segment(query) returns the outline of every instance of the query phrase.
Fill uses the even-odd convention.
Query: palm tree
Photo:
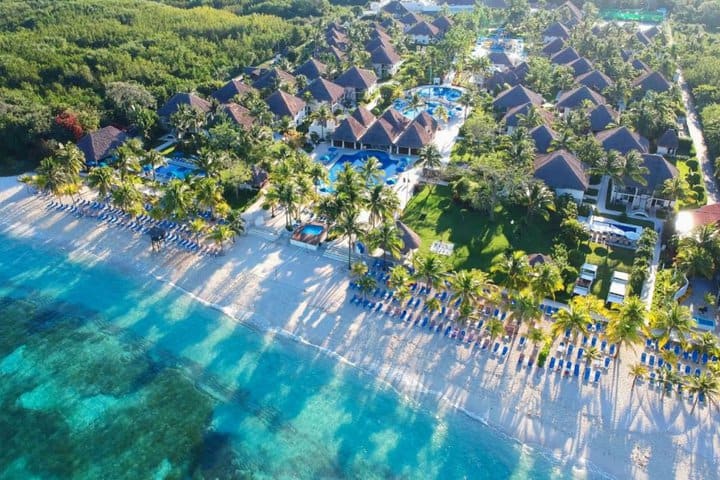
[[[526,221],[533,216],[538,216],[547,222],[550,218],[550,212],[555,210],[554,193],[546,186],[541,182],[532,181],[521,192],[520,200],[522,205],[526,207]]]
[[[528,340],[533,346],[533,350],[536,350],[538,348],[538,344],[545,342],[546,338],[546,334],[542,329],[533,327],[528,330]]]
[[[522,324],[527,322],[530,323],[531,328],[534,327],[535,321],[541,318],[542,312],[539,307],[538,301],[534,296],[527,294],[519,294],[510,304],[510,309],[512,313],[512,318],[517,321],[518,327]]]
[[[287,229],[291,228],[293,216],[295,213],[300,200],[295,184],[290,179],[289,181],[285,181],[276,186],[279,205],[281,205],[285,212],[285,224]]]
[[[419,163],[425,168],[433,171],[441,168],[442,164],[442,157],[437,147],[433,144],[429,144],[422,148],[419,155]]]
[[[668,179],[663,184],[661,190],[661,194],[664,197],[674,201],[687,199],[690,194],[690,188],[688,182],[680,176],[676,176]]]
[[[371,276],[367,275],[360,276],[357,281],[357,284],[360,291],[364,300],[366,300],[369,294],[374,291],[377,285],[376,279]]]
[[[500,334],[501,336],[504,332],[504,326],[502,322],[497,317],[493,317],[488,320],[486,324],[486,328],[490,336],[490,340],[491,344]]]
[[[189,222],[189,227],[191,231],[194,236],[196,241],[199,241],[201,236],[208,230],[208,225],[206,221],[201,218],[195,218]]]
[[[342,209],[333,228],[339,235],[347,236],[348,240],[348,269],[351,269],[352,257],[352,250],[355,244],[354,239],[363,234],[364,232],[358,221],[359,212],[357,208],[349,207],[350,206]]]
[[[385,222],[378,227],[370,231],[367,236],[368,245],[372,249],[381,248],[383,251],[383,264],[387,264],[387,258],[388,254],[395,259],[399,259],[401,255],[404,244],[398,229],[393,223]]]
[[[328,183],[328,172],[326,168],[321,164],[317,162],[313,162],[308,171],[307,174],[316,188],[317,193],[317,187],[323,183]]]
[[[647,185],[646,175],[649,173],[649,169],[644,165],[644,161],[641,154],[637,150],[632,150],[625,155],[625,158],[624,176],[632,180],[641,185]]]
[[[180,104],[177,109],[170,117],[170,124],[175,130],[177,138],[181,141],[184,141],[188,133],[196,133],[200,131],[205,121],[205,117],[204,113],[186,104]]]
[[[116,158],[114,165],[118,170],[121,182],[125,182],[128,174],[135,175],[141,172],[140,160],[144,155],[144,151],[140,139],[132,138],[116,149]]]
[[[80,173],[86,167],[84,154],[75,144],[69,143],[67,144],[59,144],[54,154],[54,156],[68,176],[73,177],[77,177]]]
[[[438,286],[445,275],[446,271],[446,267],[442,260],[436,255],[430,254],[416,256],[413,260],[413,266],[414,264],[416,278],[424,283],[428,288],[434,288]]]
[[[101,167],[98,167],[91,170],[88,175],[88,185],[93,188],[97,189],[99,197],[102,199],[106,199],[111,193],[117,182],[114,169],[112,167],[105,166]]]
[[[155,181],[156,179],[156,169],[161,166],[167,164],[167,158],[159,152],[154,149],[150,149],[141,157],[140,162],[143,167],[147,167],[152,173],[152,180]]]
[[[142,195],[136,188],[132,182],[121,182],[112,192],[112,204],[119,208],[124,212],[131,214],[133,217],[143,212]]]
[[[518,250],[512,252],[508,252],[504,255],[495,259],[491,267],[491,272],[500,275],[501,280],[500,283],[510,290],[518,292],[528,285],[530,279],[529,275],[530,271],[530,267],[525,252]]]
[[[560,270],[554,263],[541,263],[532,267],[530,278],[530,288],[534,295],[536,300],[540,301],[548,297],[555,299],[555,293],[562,290],[565,287]]]
[[[190,187],[187,183],[177,179],[172,179],[164,187],[159,202],[160,210],[169,216],[177,220],[182,220],[187,217],[192,207],[193,196]]]
[[[691,376],[688,381],[687,387],[689,392],[694,395],[693,406],[690,413],[694,413],[701,394],[710,405],[717,405],[717,401],[720,396],[720,378],[716,375],[710,372],[705,372],[699,376]]]
[[[215,216],[217,207],[224,202],[221,189],[216,180],[208,177],[200,177],[192,183],[193,189],[197,206],[200,209],[210,211],[211,215]]]
[[[708,356],[718,356],[720,353],[720,347],[718,343],[718,339],[713,332],[705,332],[700,335],[695,335],[694,340],[695,345],[697,350],[702,354],[708,354]]]
[[[359,278],[367,274],[368,270],[368,267],[366,263],[362,261],[358,261],[353,263],[350,270],[351,277],[355,278]]]
[[[218,224],[212,229],[208,235],[208,239],[214,242],[219,249],[219,254],[223,254],[224,250],[224,244],[233,237],[233,233],[231,229],[226,225],[222,224]]]
[[[465,305],[473,308],[477,306],[483,297],[483,285],[477,272],[479,271],[474,270],[460,270],[453,273],[449,279],[450,287],[452,294],[450,300],[452,302],[458,301],[461,308]]]
[[[592,362],[601,358],[602,354],[599,349],[595,346],[590,346],[586,348],[584,355],[586,361],[586,365],[590,365]]]
[[[411,283],[412,279],[407,269],[402,265],[396,265],[390,269],[389,274],[388,285],[391,289],[396,290],[401,288],[405,288]]]
[[[618,358],[621,348],[624,344],[635,345],[642,343],[643,339],[641,333],[645,326],[647,318],[647,312],[645,303],[638,296],[628,296],[620,306],[617,314],[611,316],[608,322],[606,333],[607,339],[617,345],[615,357]]]
[[[434,115],[435,117],[443,122],[447,123],[447,122],[449,118],[449,114],[446,108],[442,105],[438,105],[435,109],[434,111]]]
[[[321,133],[320,138],[325,140],[325,129],[329,120],[333,118],[332,112],[328,108],[325,104],[322,104],[311,116],[313,120],[317,121],[321,128]]]
[[[388,221],[392,219],[399,208],[400,202],[396,192],[392,189],[382,184],[377,184],[371,188],[367,197],[367,205],[369,212],[369,218],[371,226],[375,226],[379,220],[384,220]]]
[[[588,325],[592,323],[592,317],[589,310],[573,299],[570,304],[568,309],[561,308],[553,316],[554,323],[552,324],[551,329],[554,337],[557,337],[566,331],[570,330],[574,343],[577,338],[578,334],[586,335],[588,331]]]
[[[362,206],[365,200],[363,195],[366,188],[366,184],[362,178],[349,162],[344,164],[343,170],[338,173],[335,184],[335,189],[337,196],[338,204],[344,207],[355,208]]]
[[[684,341],[691,335],[696,323],[689,308],[674,302],[670,307],[662,306],[652,311],[652,320],[651,325],[654,336],[658,339],[658,343],[659,349],[663,347],[674,337],[680,341]]]
[[[648,368],[644,365],[640,363],[634,363],[630,368],[628,373],[633,379],[631,386],[631,398],[635,387],[638,380],[645,379],[648,374]]]
[[[382,165],[376,157],[372,156],[365,161],[360,170],[360,175],[364,181],[366,186],[369,187],[377,184],[381,182],[385,172],[382,169]]]
[[[611,180],[617,184],[622,184],[625,170],[625,160],[617,150],[610,150],[600,157],[595,164],[591,166],[590,173],[595,175],[608,176]]]
[[[433,298],[430,298],[425,301],[425,305],[428,311],[432,314],[442,309],[442,303],[439,298],[435,297],[431,297]]]

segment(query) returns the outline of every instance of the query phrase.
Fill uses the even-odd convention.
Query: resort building
[[[588,87],[583,85],[572,90],[559,93],[556,105],[557,110],[565,115],[567,115],[570,111],[583,108],[587,102],[596,106],[608,103],[604,97]]]
[[[448,17],[443,15],[444,16],[440,16],[433,21],[432,24],[439,29],[440,33],[443,35],[449,31],[453,24],[452,20]]]
[[[659,154],[643,154],[642,158],[644,167],[648,168],[648,173],[644,175],[645,185],[637,182],[630,178],[625,178],[622,186],[612,181],[611,198],[613,202],[626,204],[630,210],[643,210],[653,212],[660,208],[668,208],[673,206],[674,202],[658,195],[665,181],[678,176],[678,169]]]
[[[403,61],[392,45],[388,45],[382,44],[370,51],[370,60],[377,77],[382,78],[387,78],[396,74]],[[382,42],[379,38],[377,42]]]
[[[623,304],[626,297],[630,280],[630,275],[627,273],[618,271],[614,271],[612,275],[611,282],[606,300],[608,303]]]
[[[547,44],[547,43],[552,41],[556,39],[560,39],[566,42],[570,37],[570,31],[565,25],[560,22],[555,22],[548,26],[542,33],[543,39],[543,43]]]
[[[665,78],[662,74],[656,71],[651,71],[641,76],[633,82],[632,86],[643,95],[650,91],[654,91],[658,93],[666,92],[672,88],[672,86]]]
[[[308,106],[311,111],[317,111],[323,104],[332,112],[343,109],[346,96],[346,90],[339,85],[323,78],[317,78],[310,83],[299,95],[303,98],[308,98]]]
[[[219,111],[225,114],[234,122],[245,130],[250,130],[256,120],[251,114],[248,109],[241,105],[230,102],[219,107]]]
[[[551,153],[536,157],[534,164],[534,177],[543,181],[546,185],[554,190],[557,196],[570,195],[577,203],[581,203],[584,197],[585,192],[589,186],[589,179],[582,162],[579,161],[575,155],[565,150],[559,150]]]
[[[278,120],[286,117],[290,119],[293,126],[299,125],[304,119],[307,113],[307,106],[305,101],[300,98],[290,94],[282,90],[277,90],[266,99],[269,109]]]
[[[346,89],[347,99],[356,103],[364,97],[373,93],[377,87],[377,76],[373,71],[353,66],[335,79],[335,83]]]
[[[211,103],[193,93],[176,93],[161,106],[157,112],[162,124],[166,127],[168,127],[170,118],[178,109],[182,105],[186,105],[199,112],[206,114],[211,111]]]
[[[591,70],[583,74],[577,76],[575,80],[578,84],[591,88],[597,92],[601,93],[614,84],[614,82],[605,74],[597,70]]]
[[[527,117],[530,112],[534,109],[538,113],[545,123],[551,123],[553,118],[553,114],[530,103],[526,103],[524,104],[513,108],[507,111],[507,112],[502,118],[500,122],[504,127],[507,134],[511,134],[520,124],[522,118]]]
[[[580,58],[568,64],[569,67],[572,68],[574,76],[582,75],[589,72],[594,69],[593,65],[588,59],[584,57],[580,57]]]
[[[672,157],[676,155],[677,150],[679,146],[679,139],[678,134],[676,129],[671,128],[664,132],[658,140],[657,143],[657,153],[661,155],[667,155]]]
[[[85,164],[88,166],[97,166],[104,162],[109,163],[116,149],[129,139],[127,134],[113,126],[107,126],[95,131],[85,134],[77,143],[77,147],[81,150],[85,157]]]
[[[589,112],[590,130],[593,132],[598,132],[612,128],[618,123],[619,114],[608,105],[606,104],[601,104],[590,110]]]
[[[574,48],[570,47],[567,47],[552,55],[550,59],[552,63],[559,65],[565,65],[570,63],[580,58],[580,56]]]
[[[507,71],[513,68],[515,64],[508,54],[504,52],[490,52],[487,57],[492,67],[495,71]]]
[[[565,41],[559,38],[555,38],[557,39],[552,40],[544,46],[541,52],[546,56],[550,57],[559,52],[565,48]]]
[[[220,103],[228,103],[235,99],[244,97],[246,95],[253,92],[257,92],[257,90],[238,79],[232,79],[219,89],[212,94],[212,97],[216,99]]]
[[[426,112],[421,112],[407,127],[399,137],[395,143],[395,153],[402,154],[419,155],[422,148],[428,145],[433,141],[438,128],[438,123],[433,117]]]
[[[327,65],[321,62],[314,58],[311,58],[295,69],[293,73],[296,77],[300,75],[304,76],[309,82],[325,76],[327,73]]]
[[[511,109],[528,103],[538,106],[544,103],[543,97],[522,85],[516,85],[516,86],[497,95],[493,101],[493,106],[496,111],[502,112],[506,112]]]
[[[633,150],[636,150],[641,153],[647,153],[649,146],[648,140],[636,133],[631,131],[626,126],[622,126],[602,131],[596,134],[596,138],[600,143],[605,151],[615,150],[624,155]]]
[[[410,28],[406,30],[406,34],[414,44],[427,45],[436,41],[440,37],[441,33],[440,29],[434,25],[424,20],[417,23]]]
[[[258,90],[263,90],[270,91],[280,89],[291,89],[295,87],[296,81],[295,77],[291,74],[283,70],[276,68],[272,68],[261,75],[258,79],[253,82],[252,87]]]
[[[709,204],[693,210],[683,210],[679,212],[676,217],[675,228],[676,232],[680,235],[686,234],[692,231],[696,228],[703,225],[720,225],[720,203]]]
[[[552,142],[558,138],[557,133],[547,125],[543,124],[534,128],[529,131],[529,134],[535,144],[535,149],[537,153],[542,154],[547,153],[552,145]]]

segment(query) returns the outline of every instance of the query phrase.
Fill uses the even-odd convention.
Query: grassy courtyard
[[[559,228],[557,222],[546,222],[541,219],[531,219],[526,225],[524,210],[498,208],[493,221],[485,214],[464,207],[453,202],[450,188],[445,186],[436,186],[432,188],[427,187],[413,197],[405,209],[402,220],[422,238],[421,253],[428,252],[434,240],[440,240],[453,243],[455,247],[449,263],[456,269],[473,268],[488,270],[494,258],[509,250],[522,250],[528,253],[548,253]]]
[[[525,211],[519,208],[497,208],[493,222],[486,214],[471,210],[453,202],[450,187],[438,186],[431,188],[427,187],[413,197],[405,209],[402,220],[422,238],[421,253],[427,253],[435,240],[454,243],[454,252],[449,258],[449,264],[454,269],[479,268],[488,272],[494,259],[509,250],[522,250],[528,253],[549,253],[559,231],[559,219],[555,218],[548,222],[538,218],[526,220]],[[585,254],[585,262],[599,265],[598,276],[591,291],[599,297],[606,298],[608,291],[613,270],[630,272],[635,252],[626,249],[607,247],[591,242],[581,247],[581,252]],[[573,285],[568,285],[567,292],[558,294],[558,300],[568,300]]]

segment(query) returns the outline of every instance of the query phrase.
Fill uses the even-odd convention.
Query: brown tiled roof
[[[427,128],[420,124],[420,122],[413,121],[400,135],[395,143],[399,147],[418,149],[423,147],[431,143],[434,137],[434,130]]]
[[[395,132],[394,128],[384,119],[379,119],[368,129],[361,139],[362,143],[373,145],[388,147],[392,146],[399,132]]]
[[[281,90],[277,90],[265,100],[271,112],[279,118],[287,116],[293,118],[306,106],[306,102],[302,99]]]
[[[423,20],[417,23],[410,28],[406,33],[408,35],[417,35],[433,37],[437,36],[440,32],[439,28],[428,22]]]
[[[317,78],[325,75],[327,71],[327,66],[323,63],[314,58],[311,58],[297,68],[294,72],[295,75],[302,75],[311,81]]]
[[[377,77],[373,71],[353,66],[338,77],[334,82],[346,88],[353,88],[362,90],[366,90],[368,89],[377,83]]]
[[[586,190],[589,185],[589,181],[588,176],[583,167],[581,162],[571,153],[565,150],[559,150],[548,154],[539,156],[535,159],[534,166],[534,177],[544,181],[550,187],[556,189],[565,189]]]
[[[238,79],[232,79],[211,95],[221,103],[226,103],[228,102],[238,95],[243,96],[248,93],[256,91],[254,88],[244,83]]]
[[[157,112],[160,117],[169,117],[178,110],[179,105],[183,104],[188,105],[201,112],[206,113],[210,111],[212,105],[208,101],[192,93],[177,93],[169,99],[165,103]]]
[[[371,63],[375,64],[390,65],[395,65],[401,61],[401,57],[395,50],[392,46],[380,46],[370,52]]]
[[[255,81],[252,86],[257,89],[274,88],[276,87],[276,83],[294,85],[295,83],[295,77],[291,74],[278,68],[273,68],[266,72]]]
[[[129,138],[126,133],[113,126],[107,126],[98,130],[86,134],[77,142],[77,146],[83,153],[85,157],[86,163],[95,163],[109,156],[116,148],[120,146]]]
[[[399,134],[410,122],[410,120],[397,110],[391,106],[380,116],[378,120],[383,120],[389,124],[392,128],[395,135]]]
[[[359,123],[356,119],[350,116],[341,121],[340,123],[336,128],[332,136],[333,140],[352,142],[357,142],[364,135],[368,128]]]
[[[337,103],[345,94],[345,89],[341,86],[323,78],[318,78],[311,82],[303,92],[309,92],[313,98],[318,102]]]
[[[221,110],[228,115],[229,118],[242,127],[247,130],[253,126],[255,119],[247,108],[235,103],[228,103],[221,106]]]
[[[374,122],[376,121],[376,118],[368,109],[363,106],[358,106],[356,110],[352,114],[351,116],[362,125],[367,128]]]

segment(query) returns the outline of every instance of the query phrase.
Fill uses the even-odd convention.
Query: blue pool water
[[[459,89],[451,87],[435,86],[429,86],[425,87],[422,87],[417,90],[418,95],[425,98],[431,97],[438,98],[442,98],[450,102],[455,102],[459,100],[462,96],[462,91]]]
[[[324,229],[322,226],[318,225],[311,224],[309,225],[305,225],[302,230],[302,233],[306,235],[311,235],[316,236],[322,234],[322,233]]]
[[[637,232],[641,234],[642,228],[635,226],[618,223],[613,222],[609,221],[594,221],[593,223],[596,225],[600,224],[601,225],[607,225],[621,230],[624,232]]]
[[[188,176],[192,174],[196,174],[200,171],[195,168],[191,168],[169,161],[167,164],[156,168],[156,175],[163,178],[170,179],[177,179],[184,180]]]
[[[376,150],[364,150],[342,155],[328,168],[328,176],[329,184],[320,187],[320,191],[325,192],[330,192],[334,191],[332,187],[336,181],[339,174],[344,168],[345,163],[350,163],[356,170],[360,170],[362,166],[368,158],[373,157],[377,158],[384,173],[384,182],[389,184],[394,183],[393,179],[410,165],[410,160],[406,158],[397,159],[390,156],[387,152]]]
[[[694,318],[698,325],[707,330],[711,330],[715,328],[715,321],[711,319],[708,319],[700,317],[694,317]]]
[[[121,275],[103,265],[73,262],[55,251],[29,247],[11,238],[0,237],[0,375],[0,426],[4,445],[0,454],[0,478],[74,478],[236,478],[481,479],[570,478],[569,470],[555,465],[463,415],[452,413],[439,416],[435,405],[413,405],[359,372],[300,344],[269,338],[204,306],[167,285],[149,278]]]

